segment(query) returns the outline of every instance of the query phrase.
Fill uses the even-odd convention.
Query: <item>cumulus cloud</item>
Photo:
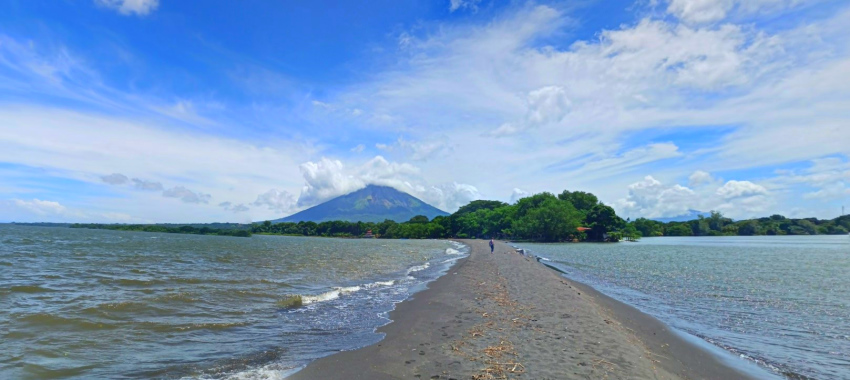
[[[124,15],[136,14],[141,16],[149,14],[159,6],[159,0],[94,0],[98,4],[113,9]]]
[[[739,181],[731,180],[717,190],[715,194],[725,199],[730,199],[760,195],[767,195],[767,190],[763,186],[747,181]]]
[[[711,183],[715,180],[710,173],[701,170],[697,170],[689,176],[689,187],[696,187],[707,184]]]
[[[528,108],[529,114],[526,119],[531,123],[537,125],[561,121],[568,111],[570,102],[563,87],[556,86],[547,86],[530,92],[528,96]]]
[[[121,185],[125,184],[129,182],[129,178],[122,174],[118,173],[114,173],[109,175],[103,176],[101,177],[102,181],[108,184],[113,185]]]
[[[158,182],[139,179],[134,177],[132,180],[134,184],[134,188],[138,190],[149,191],[162,191],[164,188],[162,184]]]
[[[163,191],[162,196],[170,198],[177,198],[187,203],[200,203],[207,204],[211,198],[211,195],[192,191],[182,186],[177,186]]]
[[[451,183],[428,186],[419,186],[407,190],[433,206],[445,211],[452,212],[474,200],[481,199],[481,195],[476,187],[468,184],[462,184],[453,182]]]
[[[295,209],[297,202],[295,196],[286,191],[283,191],[275,189],[270,190],[257,196],[256,200],[251,204],[258,207],[265,207],[270,210],[280,213],[290,213]]]
[[[666,185],[651,176],[647,176],[642,180],[628,186],[628,196],[615,202],[615,207],[627,216],[634,217],[660,218],[684,215],[693,210],[705,212],[711,210],[721,211],[732,217],[749,217],[766,210],[773,202],[767,189],[760,185],[747,181],[729,181],[717,188],[709,186],[694,189],[677,184]]]

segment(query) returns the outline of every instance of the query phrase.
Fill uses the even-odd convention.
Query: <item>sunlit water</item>
[[[437,277],[447,265],[463,255],[465,247],[446,241],[302,238],[277,236],[225,237],[0,225],[0,379],[44,378],[279,378],[313,359],[338,351],[374,343],[381,338],[373,329],[388,322],[385,314],[424,283]],[[303,307],[287,307],[295,295],[302,295]]]
[[[550,259],[548,263],[566,271],[568,277],[584,282],[611,296],[634,306],[679,329],[706,340],[789,378],[850,379],[850,239],[846,236],[751,237],[645,238],[636,243],[596,244],[519,244],[535,254]]]

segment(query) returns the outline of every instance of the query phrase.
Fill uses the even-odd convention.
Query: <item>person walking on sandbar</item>
[[[494,251],[494,240],[491,238],[489,242],[489,246],[491,250],[491,255]]]

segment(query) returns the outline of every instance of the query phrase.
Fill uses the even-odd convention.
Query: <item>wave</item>
[[[387,281],[379,281],[372,283],[363,285],[363,287],[370,289],[372,288],[379,287],[386,287],[391,286],[395,284],[395,280],[391,280]]]
[[[13,286],[9,288],[9,292],[24,293],[38,293],[53,292],[54,290],[35,285],[24,285],[22,286]]]
[[[372,289],[382,287],[388,287],[396,284],[393,279],[388,281],[378,281],[371,283],[358,286],[340,287],[335,287],[331,290],[326,292],[314,295],[303,295],[297,294],[289,295],[277,301],[277,306],[285,308],[293,308],[311,304],[319,303],[337,299],[345,295],[357,292],[364,289]]]
[[[462,258],[463,257],[454,257],[447,259],[441,262],[441,264],[446,264],[455,262]]]
[[[447,248],[445,252],[448,255],[459,255],[463,253],[453,248],[452,248]]]
[[[282,363],[273,363],[249,369],[225,375],[222,379],[227,380],[281,380],[286,378],[298,371],[301,368],[297,366],[289,366]],[[198,379],[198,377],[191,376],[193,377],[184,377],[180,380]],[[206,379],[209,377],[199,377],[202,379]]]
[[[120,278],[116,279],[112,278],[102,278],[97,281],[105,285],[135,286],[147,286],[163,284],[163,281],[151,279],[128,279]]]
[[[178,302],[179,303],[192,303],[200,301],[200,299],[191,296],[190,294],[182,292],[176,293],[171,293],[160,296],[155,298],[154,301],[164,303]]]
[[[184,324],[172,324],[146,321],[134,325],[136,327],[155,332],[161,333],[178,332],[200,330],[225,330],[238,327],[243,327],[249,325],[249,322],[245,321],[235,322],[207,322]]]
[[[407,275],[409,275],[412,273],[422,271],[429,268],[431,263],[427,262],[423,264],[415,266],[412,267],[407,270]]]
[[[30,314],[19,318],[19,320],[33,326],[61,327],[66,326],[70,327],[74,330],[82,331],[86,331],[108,329],[113,329],[119,327],[114,325],[106,323],[89,321],[91,320],[72,318],[66,318],[46,313],[39,313],[37,314]]]

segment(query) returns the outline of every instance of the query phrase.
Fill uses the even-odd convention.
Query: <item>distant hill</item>
[[[695,210],[688,210],[687,213],[679,216],[664,218],[653,218],[653,220],[664,223],[675,222],[684,222],[693,220],[698,219],[700,215],[707,217],[711,216],[710,212],[703,212]]]
[[[423,215],[431,219],[437,216],[447,216],[448,214],[408,194],[386,186],[369,185],[363,189],[336,198],[284,218],[273,220],[274,223],[308,221],[318,222],[339,220],[353,222],[359,221],[368,222],[381,222],[388,219],[398,222],[404,222],[417,215]]]

